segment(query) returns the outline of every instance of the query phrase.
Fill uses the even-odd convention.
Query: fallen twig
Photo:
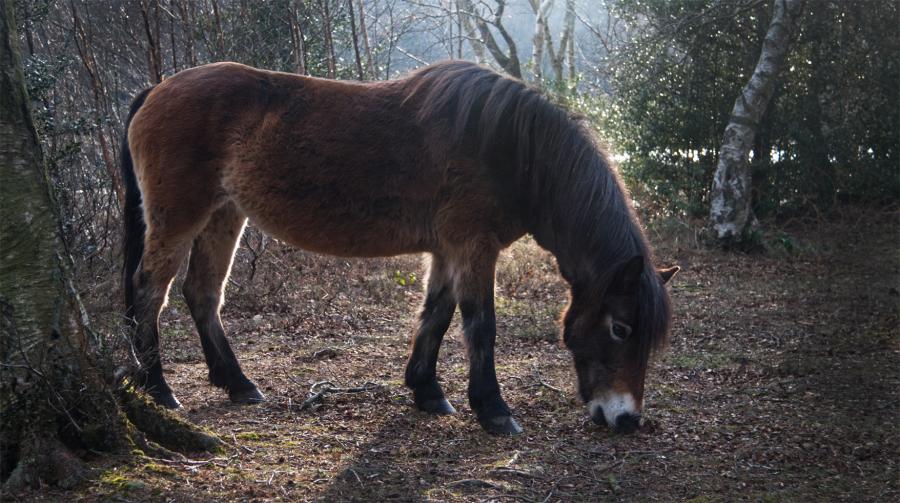
[[[532,366],[534,376],[536,381],[537,381],[537,385],[543,386],[559,393],[565,393],[565,391],[561,389],[550,384],[544,380],[537,365]]]
[[[505,467],[498,468],[491,469],[491,473],[513,475],[531,478],[540,479],[544,478],[542,474],[535,473],[528,471]]]
[[[352,468],[348,467],[347,470],[351,472],[354,476],[359,484],[362,485],[363,485],[363,483],[357,472]]]
[[[558,487],[562,479],[559,479],[555,481],[550,490],[546,496],[541,502],[542,503],[547,503],[550,499]]]
[[[242,445],[237,441],[236,436],[234,432],[231,432],[231,436],[233,441],[234,447],[243,450],[249,454],[255,454],[255,450],[243,445]]]
[[[539,380],[538,383],[540,385],[557,392],[560,393],[565,393],[565,391],[561,389],[551,385],[543,380]]]
[[[498,485],[484,480],[478,479],[463,479],[451,482],[446,484],[446,487],[465,486],[481,488],[501,489]]]
[[[239,455],[235,454],[227,458],[219,457],[202,460],[178,459],[173,460],[161,458],[149,457],[145,458],[149,460],[158,463],[170,465],[186,465],[194,467],[210,464],[214,464],[217,466],[225,466],[218,463],[219,462],[227,462],[234,459]]]
[[[328,381],[321,381],[313,384],[310,388],[310,394],[300,405],[298,410],[305,410],[323,399],[326,394],[343,394],[367,392],[382,388],[382,384],[367,382],[361,386],[353,387],[339,387]]]

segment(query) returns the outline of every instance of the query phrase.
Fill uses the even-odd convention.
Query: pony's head
[[[593,421],[599,424],[604,422],[617,431],[627,433],[635,431],[640,425],[645,379],[650,353],[664,342],[667,333],[670,316],[668,295],[664,285],[679,271],[677,267],[657,271],[650,266],[644,257],[636,256],[615,267],[607,286],[601,290],[579,285],[573,285],[570,302],[563,317],[563,342],[573,354],[578,383],[578,390]]]

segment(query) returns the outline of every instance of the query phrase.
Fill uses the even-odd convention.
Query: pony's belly
[[[289,212],[278,215],[247,212],[251,222],[266,233],[295,247],[318,253],[349,257],[380,257],[427,251],[432,250],[433,240],[428,237],[429,233],[425,224],[416,225],[401,219],[374,218],[370,215],[350,215],[340,212],[307,210],[294,213],[295,218],[284,218]]]

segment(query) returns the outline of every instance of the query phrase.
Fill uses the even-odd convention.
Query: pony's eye
[[[624,324],[617,322],[613,322],[612,327],[612,334],[615,339],[623,340],[629,336],[631,332],[631,328]]]

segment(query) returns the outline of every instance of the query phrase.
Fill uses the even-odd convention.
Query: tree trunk
[[[570,68],[574,68],[574,62],[572,61],[574,57],[574,35],[575,11],[574,0],[567,0],[564,21],[564,28],[561,36],[559,49],[552,62],[557,86],[561,86],[565,80],[564,67],[565,60],[568,55]]]
[[[555,86],[559,89],[563,89],[565,80],[564,65],[567,55],[569,59],[571,77],[574,81],[574,33],[575,11],[574,0],[566,0],[566,8],[563,31],[561,35],[559,49],[555,48],[548,21],[549,11],[552,7],[553,0],[529,0],[532,8],[536,15],[536,21],[533,39],[533,61],[540,61],[541,65],[535,64],[535,81],[538,85],[542,85],[543,75],[543,70],[542,66],[545,47],[549,57],[554,76]]]
[[[213,61],[217,61],[221,60],[225,57],[224,34],[219,8],[218,0],[210,0],[214,17],[215,24],[216,50],[213,54]]]
[[[778,77],[787,55],[793,32],[797,24],[802,8],[802,0],[776,0],[773,16],[754,73],[734,103],[730,121],[726,128],[713,184],[709,222],[711,241],[717,245],[728,246],[745,244],[750,230],[756,224],[752,208],[751,174],[748,158],[753,145],[757,127],[774,92]]]
[[[486,60],[485,53],[485,44],[478,38],[478,34],[473,24],[473,17],[471,13],[467,8],[471,6],[466,0],[457,0],[457,13],[460,24],[465,31],[466,35],[473,50],[476,62],[480,64],[484,64]]]
[[[463,17],[459,9],[458,3],[454,5],[456,5],[455,15],[455,21],[457,25],[457,46],[456,59],[462,59],[463,57],[464,34],[463,33]]]
[[[366,56],[366,66],[368,73],[368,78],[376,79],[377,75],[374,67],[374,63],[367,30],[367,24],[365,18],[365,11],[363,3],[363,0],[358,0],[359,22],[360,33],[362,40],[364,49]]]
[[[568,59],[569,71],[569,80],[574,82],[577,76],[575,60],[575,43],[574,30],[576,14],[575,7],[575,0],[567,0],[566,6],[565,25],[565,30],[563,38],[566,42],[565,44]]]
[[[545,41],[545,32],[548,32],[547,17],[553,5],[554,0],[529,0],[535,15],[535,23],[533,37],[532,41],[533,45],[532,55],[533,75],[533,81],[537,86],[541,87],[543,83],[543,57]]]
[[[156,9],[155,22],[156,20],[155,31],[151,25],[150,16],[151,4],[147,3],[143,0],[140,3],[140,8],[148,44],[147,55],[150,81],[154,84],[160,83],[162,79],[162,66],[158,25],[158,0],[153,0],[153,5]]]
[[[820,70],[810,76],[807,94],[800,100],[808,112],[806,122],[812,143],[805,153],[804,161],[810,160],[810,173],[816,173],[816,202],[821,210],[830,211],[836,200],[836,169],[831,161],[830,148],[832,144],[827,112],[829,79],[834,76]],[[819,69],[827,68],[829,60],[828,48],[820,41],[827,40],[827,27],[823,21],[823,16],[811,16],[812,25],[808,28],[813,36],[818,41],[812,45],[810,57],[812,68]]]
[[[189,65],[191,67],[197,66],[197,60],[194,45],[194,41],[193,22],[192,18],[189,14],[186,2],[191,0],[178,0],[176,3],[179,13],[184,41],[186,57]]]
[[[304,34],[297,15],[297,9],[295,4],[291,2],[288,7],[288,11],[293,50],[295,72],[300,75],[307,75],[306,54],[305,43],[304,38]]]
[[[521,68],[517,46],[512,36],[506,29],[502,21],[506,5],[506,0],[495,0],[496,6],[494,13],[494,19],[490,22],[486,20],[477,13],[471,0],[458,0],[459,7],[466,12],[473,21],[480,35],[480,41],[487,49],[498,64],[510,75],[518,79],[522,78]],[[497,42],[490,30],[488,23],[496,29],[504,40],[508,50],[508,54],[504,52]]]
[[[318,0],[318,4],[323,20],[323,29],[325,41],[327,68],[327,77],[333,79],[336,77],[336,57],[333,43],[332,26],[332,20],[328,0]]]
[[[69,487],[80,481],[84,473],[83,463],[67,447],[71,442],[93,450],[127,452],[137,448],[168,454],[167,450],[147,441],[140,431],[144,419],[156,409],[132,392],[120,393],[126,407],[121,411],[107,378],[111,373],[98,364],[96,339],[88,336],[88,319],[70,279],[70,261],[61,240],[58,215],[30,111],[13,11],[13,0],[2,0],[0,19],[0,257],[0,382],[0,476],[3,480],[2,493],[7,497],[26,487],[53,484]],[[155,428],[146,433],[169,445],[193,440],[193,447],[216,449],[220,441],[176,419],[156,415]]]
[[[43,481],[68,486],[78,482],[83,470],[81,464],[60,442],[54,409],[71,391],[72,385],[83,380],[65,382],[84,371],[85,364],[78,349],[84,346],[83,334],[75,322],[64,283],[64,266],[55,214],[47,188],[46,173],[26,94],[11,0],[4,0],[0,27],[2,42],[0,125],[0,239],[3,260],[0,264],[0,298],[2,338],[0,345],[0,416],[0,456],[3,460],[4,489],[16,489]]]
[[[175,29],[175,20],[174,15],[169,17],[169,31],[171,51],[172,63],[172,72],[177,74],[179,65],[178,65],[176,40]]]
[[[365,80],[359,46],[358,35],[356,27],[353,0],[347,0],[349,18],[350,22],[352,42],[354,50],[355,61],[358,74],[358,80]]]

